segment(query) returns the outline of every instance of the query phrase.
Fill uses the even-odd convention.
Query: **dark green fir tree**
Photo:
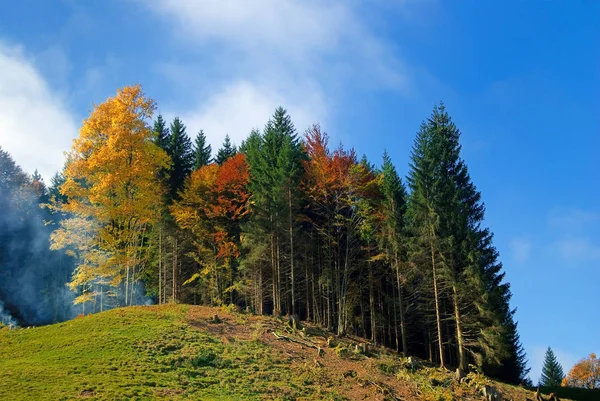
[[[171,156],[172,164],[169,176],[169,192],[172,199],[176,199],[178,193],[183,187],[186,179],[191,172],[194,165],[194,155],[192,147],[192,143],[186,132],[186,127],[177,116],[170,125],[170,134],[167,149],[167,153]]]
[[[228,159],[236,154],[238,149],[234,146],[231,142],[229,135],[226,135],[222,146],[218,151],[215,160],[220,166]]]
[[[164,119],[163,119],[162,115],[158,115],[158,116],[154,123],[153,130],[156,134],[155,141],[156,145],[166,151],[168,147],[169,139],[169,130]]]
[[[212,148],[210,144],[206,144],[206,137],[203,131],[201,129],[195,139],[194,148],[194,170],[198,170],[203,166],[208,165],[211,161]]]
[[[542,369],[542,373],[539,381],[539,385],[545,387],[555,387],[560,386],[562,381],[565,376],[562,367],[550,347],[548,347],[545,355],[544,364]]]

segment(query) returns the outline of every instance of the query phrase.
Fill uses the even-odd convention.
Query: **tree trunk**
[[[125,306],[129,305],[128,304],[129,294],[129,265],[127,262],[126,269],[125,290]]]
[[[280,244],[279,237],[277,234],[276,239],[276,254],[277,276],[277,310],[278,308],[280,314],[283,314],[282,306],[281,301],[281,267]]]
[[[371,329],[371,341],[375,344],[377,344],[376,331],[375,303],[374,297],[373,278],[371,262],[368,262],[368,268],[369,274],[368,278],[369,284],[369,297],[370,307]]]
[[[295,274],[294,257],[293,224],[291,191],[291,187],[288,185],[288,196],[289,218],[289,224],[290,246],[290,261],[291,277],[291,307],[293,317],[296,313],[295,294]]]
[[[437,281],[435,259],[435,253],[433,243],[433,237],[430,244],[431,250],[431,256],[433,275],[434,294],[435,300],[436,317],[438,336],[438,341],[440,357],[440,367],[444,368],[445,366],[444,360],[443,345],[441,326],[441,322],[439,302],[438,286]]]
[[[399,305],[400,326],[402,345],[402,349],[405,354],[408,354],[408,345],[407,340],[405,320],[404,311],[404,304],[403,299],[401,282],[398,256],[396,253],[396,262],[395,260],[396,268],[397,287],[398,291]]]
[[[466,355],[464,347],[464,340],[459,308],[458,301],[458,295],[456,285],[453,285],[453,297],[454,309],[456,325],[456,332],[457,336],[458,348],[459,368],[466,372],[467,366]]]
[[[272,279],[272,292],[273,314],[277,308],[277,296],[276,279],[277,275],[276,271],[275,254],[275,234],[272,229],[271,236],[271,257]],[[272,223],[272,216],[271,218],[271,225]]]
[[[158,271],[158,304],[160,305],[162,302],[161,295],[162,297],[162,225],[159,229],[159,250]]]
[[[178,237],[174,236],[173,258],[172,271],[172,299],[173,303],[177,303],[176,288],[176,279],[177,257],[177,238]]]

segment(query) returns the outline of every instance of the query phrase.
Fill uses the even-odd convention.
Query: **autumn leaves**
[[[139,267],[148,257],[144,242],[147,232],[160,216],[161,192],[156,179],[158,172],[169,165],[168,155],[153,142],[154,135],[146,121],[153,113],[155,106],[153,101],[144,97],[140,85],[120,89],[116,96],[95,107],[91,114],[85,121],[69,153],[64,173],[65,181],[60,192],[69,200],[56,206],[69,216],[52,235],[53,249],[68,248],[76,258],[78,265],[69,287],[81,289],[77,302],[87,302],[96,295],[95,283],[106,281],[116,286],[123,282],[125,304],[133,303],[134,284]]]

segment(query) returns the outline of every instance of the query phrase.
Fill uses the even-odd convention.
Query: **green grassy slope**
[[[336,339],[327,345],[328,334],[317,328],[308,327],[302,331],[291,330],[282,320],[229,312],[223,309],[177,305],[172,306],[134,307],[113,310],[49,326],[17,330],[0,329],[0,400],[60,400],[83,399],[111,400],[182,399],[207,400],[243,400],[266,399],[291,400],[339,400],[352,399],[387,400],[480,400],[480,396],[474,383],[484,381],[495,386],[515,401],[532,397],[533,393],[521,388],[491,382],[481,376],[473,377],[472,385],[459,385],[452,382],[452,373],[431,367],[424,366],[417,370],[406,369],[406,360],[384,349],[373,350],[366,355],[355,350],[360,339]],[[277,340],[274,330],[296,341]],[[214,322],[211,318],[217,312],[222,321]],[[316,344],[324,349],[321,354],[312,347]]]
[[[254,399],[259,395],[275,394],[296,397],[308,393],[319,393],[319,389],[304,389],[294,383],[291,371],[285,369],[285,361],[270,352],[268,347],[256,341],[243,341],[233,344],[225,344],[215,335],[201,331],[188,324],[186,320],[187,306],[161,308],[136,307],[114,310],[54,325],[30,329],[4,330],[0,337],[0,400],[48,400],[87,397],[101,399],[147,399],[151,398],[182,399],[189,398],[223,400]],[[334,395],[326,391],[321,396],[329,397]]]

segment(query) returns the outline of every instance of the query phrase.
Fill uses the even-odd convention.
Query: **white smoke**
[[[9,328],[13,328],[17,326],[17,322],[16,321],[4,308],[4,304],[1,300],[0,303],[0,325],[8,326]]]

